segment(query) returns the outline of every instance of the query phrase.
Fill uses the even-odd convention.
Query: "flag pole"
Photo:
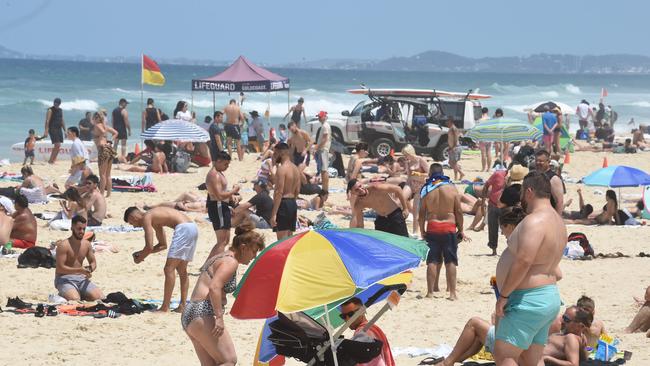
[[[140,114],[141,118],[145,118],[143,117],[144,111],[144,94],[143,90],[144,80],[144,54],[141,54],[141,106],[141,112]],[[141,132],[143,132],[144,127],[144,122],[141,121]]]

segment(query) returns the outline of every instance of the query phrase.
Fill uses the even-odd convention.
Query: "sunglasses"
[[[570,318],[566,315],[563,315],[562,317],[562,321],[565,323],[569,323],[574,321],[575,320]]]
[[[353,316],[356,312],[357,311],[349,311],[351,312],[343,313],[339,315],[342,320],[345,320]]]

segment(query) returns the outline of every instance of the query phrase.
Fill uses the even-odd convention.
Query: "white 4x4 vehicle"
[[[477,99],[489,98],[489,96],[477,94],[464,94],[415,89],[361,89],[350,91],[351,93],[368,95],[368,99],[358,103],[352,111],[342,111],[342,117],[332,116],[328,118],[332,131],[333,139],[346,146],[353,146],[359,142],[367,142],[372,156],[386,156],[392,151],[398,152],[407,144],[413,145],[417,153],[430,156],[437,161],[445,161],[448,157],[448,149],[446,120],[451,116],[459,129],[464,130],[474,127],[476,120],[480,117],[481,106]],[[309,120],[306,129],[315,138],[320,126],[319,120]]]

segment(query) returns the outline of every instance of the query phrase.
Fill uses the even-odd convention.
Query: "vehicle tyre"
[[[444,141],[440,141],[434,149],[432,155],[433,160],[436,161],[440,162],[445,161],[449,158],[449,147],[447,142],[446,140]]]
[[[369,147],[370,153],[373,157],[384,157],[390,154],[391,151],[394,151],[395,147],[395,142],[387,138],[380,138],[373,140]]]

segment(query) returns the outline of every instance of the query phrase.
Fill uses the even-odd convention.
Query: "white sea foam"
[[[577,95],[582,93],[581,89],[579,87],[572,84],[568,84],[566,85],[565,86],[565,90],[569,93]]]
[[[71,101],[63,101],[60,106],[62,110],[70,111],[73,110],[91,111],[99,109],[99,105],[96,101],[92,100],[84,99],[75,99]],[[52,106],[52,101],[40,99],[37,101],[47,107]]]
[[[635,101],[637,102],[633,102],[624,104],[624,105],[631,106],[646,108],[650,108],[650,101]]]
[[[545,97],[550,98],[557,98],[559,97],[559,93],[555,91],[544,91],[546,92],[541,92],[540,94]]]

